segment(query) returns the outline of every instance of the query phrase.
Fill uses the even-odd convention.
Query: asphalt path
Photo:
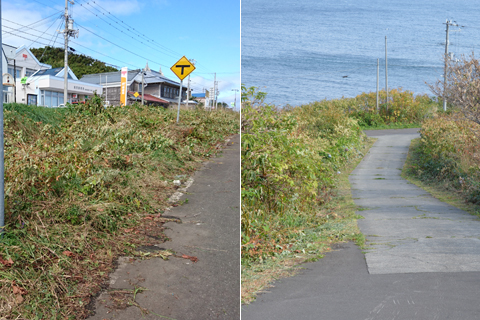
[[[177,257],[171,257],[166,261],[160,258],[132,262],[127,258],[120,259],[118,269],[111,275],[109,290],[133,289],[135,284],[147,290],[136,295],[138,306],[131,306],[123,310],[111,310],[105,306],[111,304],[109,295],[105,292],[100,295],[95,304],[95,315],[89,318],[93,320],[114,319],[174,319],[178,320],[201,319],[239,319],[240,315],[240,160],[240,136],[236,135],[228,141],[222,153],[208,161],[193,177],[193,183],[179,201],[188,199],[188,203],[171,209],[167,215],[181,219],[182,223],[168,222],[166,234],[172,240],[159,245],[163,248],[174,250],[179,255],[183,254],[198,258],[197,262]]]
[[[416,129],[370,131],[366,134],[379,139],[350,176],[354,201],[363,209],[357,213],[365,217],[357,222],[367,241],[367,248],[364,252],[353,243],[341,244],[319,261],[305,264],[302,272],[297,276],[277,281],[269,292],[260,294],[255,302],[242,308],[242,320],[264,319],[329,319],[336,320],[363,319],[367,320],[394,319],[400,320],[423,319],[480,319],[480,307],[477,296],[480,289],[480,221],[467,213],[439,201],[423,190],[401,178],[400,173],[406,158],[411,139],[419,136]]]

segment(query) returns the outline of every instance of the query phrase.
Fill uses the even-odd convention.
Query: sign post
[[[179,122],[180,108],[181,101],[182,95],[183,83],[183,79],[186,78],[189,74],[195,70],[195,67],[192,62],[191,62],[184,56],[179,60],[170,68],[175,75],[181,80],[180,85],[180,86],[177,115],[177,123]]]
[[[123,67],[121,70],[121,83],[120,98],[120,102],[121,106],[126,106],[127,102],[127,81],[128,69],[127,67]]]

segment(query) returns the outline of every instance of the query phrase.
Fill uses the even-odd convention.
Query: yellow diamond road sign
[[[195,70],[195,66],[184,56],[170,68],[177,76],[180,80],[182,80],[188,76],[189,74]]]
[[[140,95],[139,94],[138,92],[135,92],[134,95],[136,98]]]

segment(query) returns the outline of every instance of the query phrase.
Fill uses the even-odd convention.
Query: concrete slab
[[[388,134],[382,132],[378,135],[370,135],[379,138],[365,158],[353,172],[350,178],[355,203],[366,209],[357,213],[366,218],[357,222],[361,230],[367,237],[369,248],[366,253],[366,258],[368,269],[371,274],[426,272],[445,272],[480,271],[480,221],[471,215],[431,197],[424,191],[400,177],[400,171],[403,166],[410,143],[418,134]]]
[[[480,319],[480,311],[477,295],[480,288],[480,272],[445,272],[368,274],[364,256],[359,248],[352,243],[342,244],[322,259],[314,263],[305,264],[302,272],[294,277],[277,281],[275,287],[260,295],[254,303],[242,307],[242,320],[289,320],[293,319],[312,320],[324,319],[333,320],[355,319],[364,320],[385,320],[389,319],[406,320]]]

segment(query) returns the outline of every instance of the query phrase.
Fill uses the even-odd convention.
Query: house
[[[3,103],[9,103],[14,102],[15,98],[14,97],[15,84],[15,80],[12,72],[10,72],[8,65],[10,61],[15,60],[15,54],[16,48],[10,45],[2,44],[2,63],[3,97]]]
[[[13,76],[15,85],[12,90],[11,99],[7,102],[13,102],[24,103],[30,105],[35,105],[51,107],[56,107],[64,103],[64,68],[57,68],[53,69],[50,65],[39,62],[35,56],[25,45],[14,50],[14,56],[7,60],[8,68],[8,73]],[[93,95],[95,91],[101,92],[102,87],[98,85],[94,85],[80,81],[70,69],[68,71],[68,102],[72,103],[84,101]],[[14,47],[8,46],[10,53]],[[4,52],[6,52],[6,45],[3,45]]]
[[[64,104],[64,68],[57,68],[53,69],[47,69],[39,70],[30,76],[24,77],[20,80],[17,80],[17,102],[48,107],[57,107]],[[80,103],[92,97],[96,92],[100,93],[102,90],[102,86],[81,81],[77,78],[70,68],[68,68],[68,86],[67,91],[68,93],[67,102],[72,103]]]
[[[152,71],[148,66],[143,70],[129,70],[127,74],[127,105],[136,101],[140,102],[142,98],[142,74],[143,72],[144,94],[144,103],[149,104],[158,105],[166,107],[173,105],[178,104],[178,96],[180,88],[180,83],[169,79],[161,72]],[[103,89],[103,96],[109,105],[120,105],[120,97],[121,71],[113,72],[93,74],[83,76],[81,80],[89,83],[102,85]],[[187,87],[182,87],[182,100],[186,99]]]

